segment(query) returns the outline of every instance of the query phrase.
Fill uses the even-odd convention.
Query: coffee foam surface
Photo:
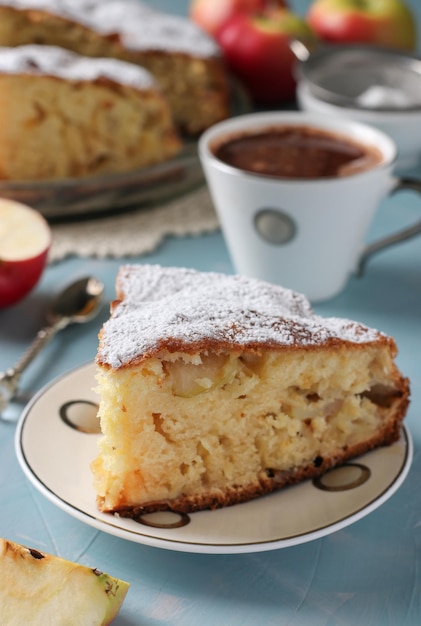
[[[315,315],[307,299],[302,295],[290,290],[251,278],[213,273],[205,273],[183,268],[163,268],[157,265],[125,265],[120,268],[117,280],[117,292],[122,301],[114,307],[112,316],[104,325],[97,357],[98,362],[116,368],[143,360],[158,353],[162,349],[176,350],[191,347],[210,346],[229,349],[233,345],[257,350],[261,347],[299,346],[316,347],[337,340],[360,344],[374,342],[385,335],[356,322],[339,318],[325,318]]]

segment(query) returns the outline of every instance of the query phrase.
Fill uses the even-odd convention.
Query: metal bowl
[[[353,45],[346,46],[332,45],[310,50],[299,42],[295,42],[291,46],[299,61],[296,71],[298,82],[306,83],[315,98],[334,105],[358,109],[369,109],[373,111],[408,111],[421,109],[421,59],[409,54],[382,47]]]

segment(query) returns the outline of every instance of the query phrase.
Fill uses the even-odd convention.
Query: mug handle
[[[421,233],[421,219],[420,221],[411,226],[401,230],[393,234],[380,239],[366,246],[363,250],[359,258],[356,269],[356,275],[361,276],[363,275],[367,262],[372,256],[381,250],[390,246],[407,240]],[[397,178],[395,187],[392,189],[392,193],[402,190],[412,190],[421,194],[421,181],[409,178]]]

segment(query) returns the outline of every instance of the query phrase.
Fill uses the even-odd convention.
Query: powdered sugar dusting
[[[136,0],[0,0],[0,6],[12,7],[21,10],[33,9],[45,11],[79,23],[103,35],[119,35],[123,44],[127,47],[136,50],[165,50],[186,53],[201,57],[219,55],[219,49],[215,41],[189,20],[180,17],[164,14],[142,4]]]
[[[157,265],[127,265],[120,268],[117,281],[118,293],[123,300],[115,309],[110,319],[104,325],[97,360],[116,368],[157,353],[164,347],[174,351],[207,342],[213,345],[235,345],[253,348],[260,346],[313,346],[322,345],[331,340],[340,340],[355,343],[375,342],[381,334],[377,331],[350,320],[335,318],[325,318],[315,315],[305,297],[287,289],[242,276],[232,276],[215,273],[204,273],[182,268],[163,268]]]
[[[31,45],[26,45],[13,48],[0,47],[0,72],[8,74],[25,74],[53,76],[74,81],[92,81],[103,78],[119,84],[123,84],[143,90],[151,88],[158,89],[157,83],[151,74],[142,67],[114,59],[108,58],[92,58],[84,57],[55,46]]]

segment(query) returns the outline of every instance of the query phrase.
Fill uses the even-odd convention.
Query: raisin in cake
[[[29,45],[12,48],[0,48],[0,178],[12,180],[50,179],[89,176],[127,171],[161,162],[175,155],[182,146],[173,124],[168,105],[152,75],[142,68],[116,59],[96,59],[84,57],[58,47]]]
[[[121,267],[117,280],[117,299],[112,305],[112,314],[101,330],[97,361],[97,375],[102,433],[98,456],[92,464],[99,509],[135,518],[145,512],[166,509],[185,512],[236,504],[319,474],[362,453],[397,440],[408,402],[409,385],[395,365],[396,346],[393,338],[350,320],[315,316],[303,295],[253,279],[184,269],[129,265]]]
[[[33,0],[0,0],[0,45],[11,46],[34,43],[60,46],[84,55],[98,57],[114,57],[144,66],[156,77],[168,99],[177,125],[189,134],[196,134],[229,115],[229,93],[227,76],[222,55],[215,41],[189,20],[176,16],[163,14],[135,0]]]

